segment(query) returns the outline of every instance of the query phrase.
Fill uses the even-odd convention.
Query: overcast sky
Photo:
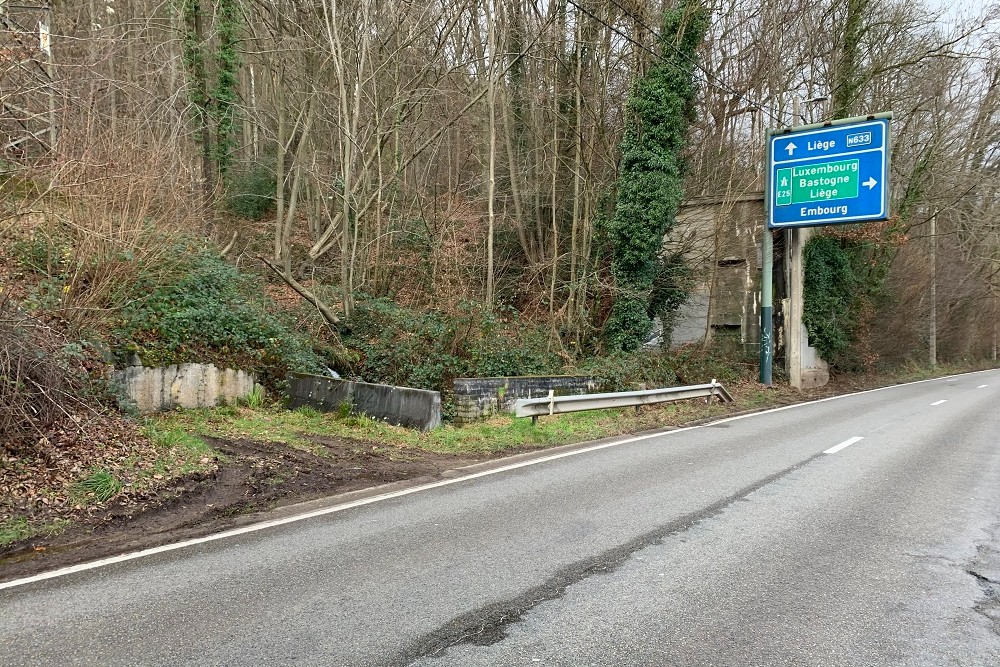
[[[941,20],[948,23],[954,23],[963,19],[968,19],[980,15],[987,6],[994,3],[987,2],[987,0],[926,0],[927,6],[933,10],[942,12]]]

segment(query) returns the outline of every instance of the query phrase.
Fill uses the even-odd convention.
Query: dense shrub
[[[113,333],[120,357],[137,353],[145,365],[164,365],[188,362],[208,362],[256,371],[264,384],[274,386],[281,383],[289,371],[315,372],[323,367],[309,341],[275,313],[273,306],[261,294],[260,285],[214,253],[206,250],[195,250],[176,279],[166,284],[138,285],[137,299],[125,308]]]
[[[647,388],[669,387],[677,384],[672,361],[669,355],[643,350],[629,352],[615,352],[603,357],[593,357],[577,368],[576,373],[593,376],[598,382],[602,391],[632,391],[643,385]]]
[[[15,450],[29,444],[48,428],[68,414],[83,408],[86,399],[91,399],[91,380],[88,367],[88,352],[81,343],[71,342],[59,331],[21,310],[7,298],[0,298],[0,401],[0,448]]]
[[[699,345],[689,345],[668,351],[638,350],[630,352],[617,352],[603,356],[592,357],[575,369],[573,373],[591,375],[598,380],[603,391],[631,391],[641,385],[651,389],[656,388],[709,383],[713,378],[721,382],[730,382],[755,377],[757,366],[756,356],[745,351],[738,337],[717,334],[711,347],[706,349]]]
[[[446,391],[452,378],[464,376],[483,377],[489,376],[541,374],[560,369],[560,359],[548,351],[544,332],[510,315],[505,317],[489,313],[477,304],[462,304],[455,314],[438,310],[416,311],[405,308],[388,299],[359,299],[352,321],[350,334],[344,338],[345,345],[357,352],[359,360],[353,372],[367,381]]]
[[[255,166],[245,171],[230,174],[227,179],[226,196],[225,202],[228,210],[236,216],[253,220],[259,220],[275,208],[276,181],[273,172],[259,166]]]

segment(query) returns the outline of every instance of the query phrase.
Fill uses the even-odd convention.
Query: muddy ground
[[[137,500],[115,504],[105,511],[76,524],[58,536],[32,538],[0,548],[0,582],[95,559],[201,536],[261,519],[257,512],[393,482],[429,476],[434,478],[443,472],[491,458],[442,454],[380,445],[368,442],[320,437],[310,438],[323,455],[290,448],[281,444],[204,438],[215,449],[225,455],[216,473],[190,475]]]
[[[447,455],[362,441],[314,436],[310,438],[322,456],[275,443],[202,437],[216,450],[224,455],[215,473],[189,475],[142,497],[131,496],[103,511],[77,521],[70,529],[55,537],[36,537],[0,548],[0,583],[65,566],[196,537],[262,520],[261,512],[293,504],[405,480],[440,477],[446,471],[526,450],[509,450],[492,455]],[[775,394],[768,405],[746,410],[750,412],[884,385],[888,382],[862,382],[840,379],[825,387],[804,393]],[[696,419],[685,424],[690,425],[712,420]]]

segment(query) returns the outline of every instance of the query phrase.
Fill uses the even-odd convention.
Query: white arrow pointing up
[[[788,153],[790,157],[793,153],[793,152],[797,147],[795,144],[790,142],[786,147],[786,149]]]
[[[867,186],[870,190],[874,188],[877,184],[877,181],[872,177],[869,177],[869,179],[861,184]]]

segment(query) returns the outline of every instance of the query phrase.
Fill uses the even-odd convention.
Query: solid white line
[[[988,384],[978,385],[977,389],[985,388],[989,386]]]
[[[947,399],[944,399],[937,401],[930,404],[931,406],[935,406],[940,405],[947,402]]]
[[[568,457],[702,428],[712,425],[747,419],[821,403],[918,384],[943,380],[958,376],[947,376],[834,396],[726,418],[709,423],[631,437],[520,462],[502,467],[357,500],[285,518],[262,522],[210,535],[75,565],[11,581],[0,583],[0,590],[6,589],[154,555],[292,523],[437,488]],[[981,370],[969,374],[989,372],[997,369]]]
[[[833,454],[851,445],[864,439],[864,436],[856,436],[844,441],[835,446],[828,449],[823,452],[825,454]]]

